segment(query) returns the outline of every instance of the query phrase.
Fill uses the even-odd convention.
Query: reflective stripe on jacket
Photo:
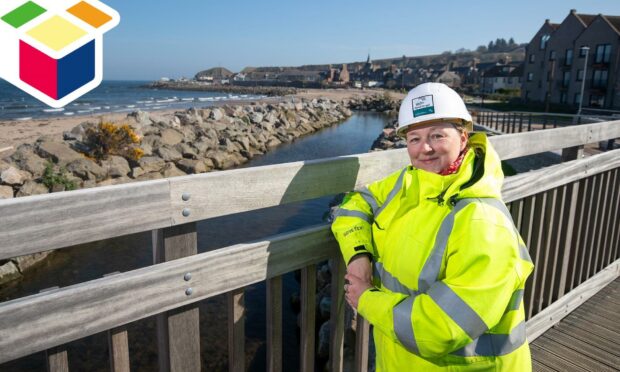
[[[531,371],[529,350],[525,337],[525,319],[522,300],[525,281],[533,268],[528,252],[512,221],[510,214],[501,199],[503,176],[499,159],[483,134],[473,134],[469,141],[469,150],[457,174],[443,176],[409,167],[346,196],[336,216],[332,228],[347,264],[354,255],[367,252],[373,256],[375,288],[365,291],[359,299],[358,311],[374,326],[378,371],[439,370]]]

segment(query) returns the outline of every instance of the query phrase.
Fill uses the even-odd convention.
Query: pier
[[[102,332],[108,332],[111,371],[128,371],[130,358],[127,324],[156,315],[160,371],[197,371],[201,369],[198,303],[221,293],[228,296],[228,341],[229,371],[245,371],[244,288],[259,282],[267,282],[267,371],[282,371],[282,276],[301,269],[300,371],[315,371],[315,332],[316,264],[331,260],[332,291],[329,371],[343,371],[344,310],[343,287],[344,263],[327,223],[296,231],[198,254],[196,225],[199,221],[347,192],[392,173],[410,162],[404,149],[326,159],[217,172],[5,200],[0,200],[0,260],[148,231],[152,232],[153,265],[128,272],[112,273],[101,278],[0,303],[0,363],[45,351],[49,371],[69,371],[69,355],[63,345]],[[505,178],[503,197],[537,267],[528,281],[524,297],[528,339],[531,344],[535,370],[600,370],[619,357],[617,341],[619,327],[605,327],[620,320],[617,279],[620,273],[620,149],[583,157],[584,146],[620,137],[620,120],[590,124],[530,126],[529,130],[505,130],[489,139],[503,160],[561,149],[563,163]],[[354,371],[367,371],[368,362],[369,325],[360,318],[357,323]],[[510,116],[504,128],[524,128],[523,114]],[[590,346],[579,353],[565,344],[568,336]],[[493,125],[488,117],[478,124]]]

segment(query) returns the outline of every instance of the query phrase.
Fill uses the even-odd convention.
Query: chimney
[[[576,14],[576,9],[571,9],[570,12],[570,14]]]

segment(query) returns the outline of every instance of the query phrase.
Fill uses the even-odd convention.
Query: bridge
[[[345,268],[327,223],[199,254],[196,223],[209,219],[346,192],[387,175],[409,163],[404,149],[342,157],[218,172],[6,200],[0,201],[0,260],[143,232],[152,231],[153,265],[0,303],[0,364],[43,351],[49,371],[68,371],[70,358],[66,344],[107,331],[110,371],[129,371],[130,361],[128,324],[150,317],[156,316],[159,366],[162,371],[193,371],[201,369],[198,303],[221,294],[227,294],[229,371],[246,370],[244,288],[260,282],[266,282],[266,371],[282,371],[282,343],[283,275],[300,269],[301,273],[300,371],[315,371],[316,288],[317,263],[331,261],[331,293],[329,371],[342,371],[344,331],[343,278]],[[491,137],[490,141],[504,160],[561,149],[562,163],[506,178],[503,196],[537,266],[528,281],[524,297],[528,338],[531,343],[535,370],[601,370],[618,368],[618,343],[620,251],[620,149],[584,157],[584,146],[620,137],[620,121],[560,126],[553,129],[536,126]],[[353,371],[367,371],[369,334],[367,322],[357,320]],[[492,127],[496,120],[481,117],[477,121]]]

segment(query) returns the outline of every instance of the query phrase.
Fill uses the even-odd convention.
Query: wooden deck
[[[531,348],[534,371],[620,371],[620,277],[608,285],[561,321],[530,344]]]

